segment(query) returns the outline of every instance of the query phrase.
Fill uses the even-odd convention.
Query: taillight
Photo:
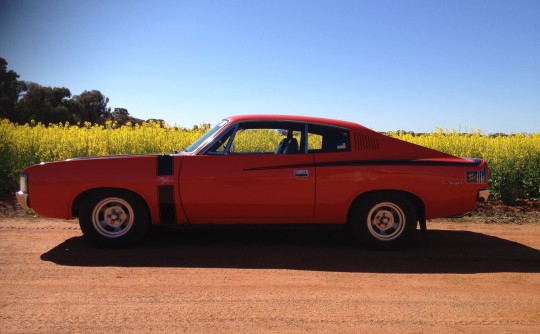
[[[472,171],[466,171],[466,182],[469,183],[479,183],[481,184],[486,183],[487,177],[487,172],[486,167],[485,167],[480,170]]]

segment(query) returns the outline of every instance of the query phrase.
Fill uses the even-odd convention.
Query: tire
[[[370,196],[356,201],[353,205],[349,221],[349,225],[355,238],[362,244],[371,248],[382,249],[394,249],[404,244],[416,228],[418,218],[414,207],[406,196],[398,194],[386,193]]]
[[[106,191],[93,193],[85,200],[81,208],[79,218],[79,223],[84,236],[94,242],[107,247],[123,247],[135,244],[144,236],[150,224],[149,213],[145,202],[138,196],[130,192],[117,190],[113,191]]]

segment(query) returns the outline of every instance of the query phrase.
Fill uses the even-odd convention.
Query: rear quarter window
[[[345,129],[325,126],[317,125],[308,125],[308,151],[311,153],[318,153],[339,152],[350,151],[350,140],[349,131]]]

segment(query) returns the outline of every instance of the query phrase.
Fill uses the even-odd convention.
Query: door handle
[[[309,171],[307,170],[295,170],[294,172],[294,176],[297,177],[308,177],[309,175]]]

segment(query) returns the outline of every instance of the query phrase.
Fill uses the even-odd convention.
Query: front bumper
[[[28,194],[22,191],[18,191],[16,194],[16,196],[17,200],[21,207],[22,207],[25,209],[30,209]]]
[[[490,190],[488,189],[483,189],[478,192],[477,201],[482,203],[487,201],[490,194]]]

